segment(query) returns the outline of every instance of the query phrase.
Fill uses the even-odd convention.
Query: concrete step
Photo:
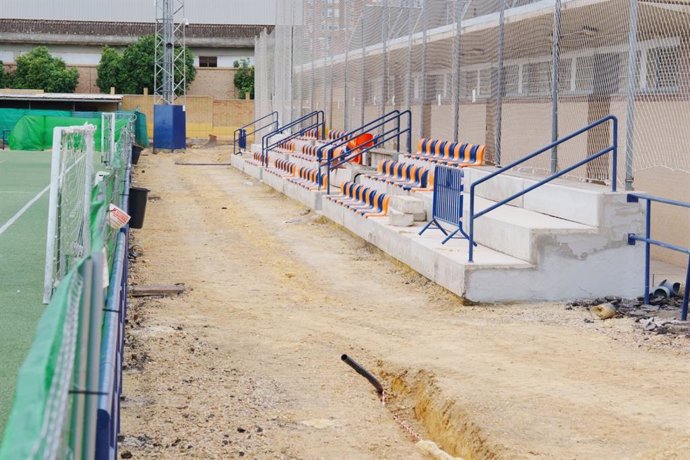
[[[546,246],[538,264],[530,263],[480,244],[475,250],[473,263],[468,262],[468,244],[464,241],[453,241],[442,246],[443,235],[437,230],[429,230],[419,237],[422,225],[418,224],[408,227],[396,227],[389,224],[386,219],[365,219],[328,200],[323,200],[322,212],[328,217],[422,274],[453,292],[470,300],[487,302],[560,300],[608,295],[635,296],[639,294],[642,272],[640,247],[624,245],[603,245],[592,250],[585,258],[562,251],[556,246]]]
[[[584,183],[563,179],[557,179],[527,193],[510,203],[515,206],[579,223],[598,227],[604,223],[602,219],[604,215],[603,208],[607,206],[614,200],[616,194],[610,191],[610,186],[606,186]],[[500,201],[535,184],[542,179],[526,174],[511,172],[497,176],[477,186],[476,191],[477,195],[493,201]],[[464,169],[465,191],[469,193],[471,184],[497,170],[495,167],[473,167]]]
[[[597,228],[543,214],[533,211],[509,205],[505,205],[475,220],[475,242],[531,263],[537,263],[539,256],[539,244],[543,243],[543,237],[554,237],[558,235],[578,236],[581,240],[597,235]],[[413,196],[423,199],[428,216],[432,216],[433,204],[433,192],[415,192]],[[491,206],[497,202],[477,197],[475,203],[475,212],[479,212]],[[465,194],[464,199],[464,229],[469,232],[469,195]]]
[[[493,249],[532,263],[537,263],[541,254],[541,250],[545,244],[552,244],[561,236],[568,236],[574,238],[583,246],[588,246],[587,240],[597,235],[597,228],[566,220],[522,208],[506,205],[493,210],[475,220],[474,229],[475,241]],[[496,203],[493,201],[478,197],[475,200],[475,212],[480,212]],[[466,196],[464,203],[464,229],[469,232],[469,200]]]

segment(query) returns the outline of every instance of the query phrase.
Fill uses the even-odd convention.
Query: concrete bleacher
[[[475,250],[473,263],[468,263],[468,241],[452,240],[444,245],[442,232],[429,230],[420,236],[419,231],[432,214],[433,193],[430,189],[433,179],[433,168],[440,163],[400,154],[399,162],[426,169],[427,187],[410,187],[408,181],[412,167],[407,166],[407,175],[394,173],[386,179],[383,164],[379,170],[352,164],[333,172],[331,177],[332,195],[325,200],[325,187],[306,187],[275,174],[265,174],[241,157],[233,158],[233,165],[296,200],[316,210],[454,293],[474,301],[521,301],[560,300],[610,295],[637,296],[643,277],[642,246],[627,246],[627,233],[641,231],[643,220],[640,205],[626,202],[625,193],[612,193],[607,187],[561,180],[551,182],[475,220],[475,240],[479,245]],[[475,207],[478,212],[540,180],[526,174],[501,174],[478,186]],[[466,231],[469,214],[469,192],[471,184],[494,171],[495,167],[455,163],[463,168],[465,189],[464,216]],[[355,179],[363,192],[356,201],[340,186]],[[319,163],[286,155],[285,160],[301,166],[304,160],[312,165]],[[386,209],[371,208],[373,201],[386,197]],[[375,210],[378,218],[369,218],[355,211],[361,209]],[[463,149],[446,145],[448,151]]]

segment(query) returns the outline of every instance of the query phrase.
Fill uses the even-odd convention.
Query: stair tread
[[[508,205],[504,205],[479,218],[506,221],[513,225],[526,228],[538,230],[589,231],[596,229],[595,227],[564,219],[524,208]],[[475,197],[475,213],[484,210],[497,202],[481,197]],[[427,201],[433,201],[433,192],[415,192],[414,195]],[[465,193],[464,200],[464,218],[466,222],[469,217],[469,195]]]
[[[487,267],[498,268],[508,267],[515,268],[532,268],[535,266],[529,262],[493,249],[480,243],[474,250],[474,262],[468,262],[468,255],[469,247],[466,239],[453,239],[445,244],[441,244],[444,238],[443,234],[437,230],[427,230],[423,235],[418,236],[419,231],[423,228],[423,224],[417,222],[414,226],[408,227],[396,227],[383,222],[384,227],[397,233],[411,236],[415,242],[442,254],[469,268],[475,269],[479,269]]]

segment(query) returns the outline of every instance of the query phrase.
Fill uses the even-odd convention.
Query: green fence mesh
[[[92,124],[100,125],[101,116],[102,112],[93,112],[56,110],[28,109],[0,108],[0,135],[8,139],[19,122],[25,117],[30,116],[68,118],[74,118],[71,123],[58,126],[69,126],[77,124],[77,120],[87,119]],[[129,119],[134,117],[134,130],[135,142],[142,147],[150,146],[146,129],[146,115],[136,109],[135,111],[116,111],[119,119]],[[30,124],[36,137],[27,141],[36,148],[27,148],[23,150],[43,150],[50,147],[45,147],[45,139],[36,133],[37,121],[35,120]],[[26,132],[25,128],[13,136],[16,140],[14,145],[23,145],[21,139]],[[20,149],[19,147],[15,147],[10,143],[10,149]],[[100,144],[100,130],[96,141]],[[49,134],[48,142],[52,142],[52,138]],[[100,145],[95,148],[100,152]]]
[[[86,388],[86,375],[98,375],[98,359],[93,360],[94,353],[100,357],[101,347],[100,335],[102,320],[95,326],[93,312],[101,312],[108,301],[103,292],[96,292],[105,273],[113,273],[114,259],[118,232],[108,225],[108,210],[110,203],[126,210],[126,188],[128,183],[131,146],[135,139],[135,115],[120,120],[118,140],[110,165],[101,168],[101,180],[97,181],[92,191],[90,221],[91,253],[63,278],[40,320],[32,346],[19,374],[14,402],[0,449],[0,460],[44,458],[84,458],[92,456],[95,440],[95,405],[84,403],[85,393],[79,390],[96,391],[98,388]],[[102,256],[104,249],[107,255],[107,272],[103,269]]]
[[[53,129],[57,127],[80,126],[88,123],[96,126],[95,139],[95,149],[101,152],[101,122],[100,117],[88,118],[62,117],[34,115],[21,117],[11,132],[8,138],[9,147],[13,150],[44,150],[52,148],[53,134]],[[116,124],[116,142],[119,138],[119,132],[128,120],[117,119]]]
[[[68,458],[68,455],[60,455],[60,451],[67,453],[65,426],[67,414],[70,410],[69,393],[75,359],[71,359],[75,354],[80,300],[84,284],[82,274],[76,269],[67,275],[54,295],[50,305],[46,310],[38,325],[35,338],[26,360],[20,369],[16,394],[13,407],[5,433],[5,441],[0,448],[0,459],[22,459],[50,457]]]

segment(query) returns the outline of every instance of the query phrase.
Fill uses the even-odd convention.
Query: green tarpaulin
[[[8,140],[10,149],[15,150],[46,150],[52,148],[54,128],[58,127],[81,126],[85,124],[91,124],[97,127],[94,134],[95,148],[97,151],[101,151],[101,119],[96,117],[90,118],[59,117],[51,116],[32,116],[25,116],[19,120],[10,134]],[[120,129],[127,123],[127,119],[118,119],[116,122],[116,142],[119,137]]]
[[[0,135],[6,139],[10,137],[13,131],[22,118],[28,116],[32,117],[37,116],[67,118],[73,118],[72,122],[57,126],[70,126],[82,124],[75,121],[77,119],[81,121],[86,120],[90,123],[99,126],[101,118],[102,112],[91,112],[77,111],[75,112],[60,110],[24,109],[2,108],[0,111]],[[125,111],[117,111],[118,118],[125,118],[132,115],[136,117],[134,125],[135,129],[135,143],[146,148],[149,144],[146,128],[146,115],[137,110],[133,112]],[[35,140],[27,142],[36,146],[45,144],[41,141]],[[43,150],[49,147],[33,148],[24,148],[24,150]],[[100,130],[97,139],[97,149],[100,150]],[[36,126],[36,120],[32,122],[28,122],[35,130]],[[15,143],[17,136],[27,133],[24,130],[19,133],[15,134]],[[18,149],[10,143],[10,149]],[[20,142],[14,145],[24,145],[24,142]],[[44,129],[51,129],[51,137],[52,135],[52,130],[49,126]],[[49,141],[52,143],[52,136]]]

